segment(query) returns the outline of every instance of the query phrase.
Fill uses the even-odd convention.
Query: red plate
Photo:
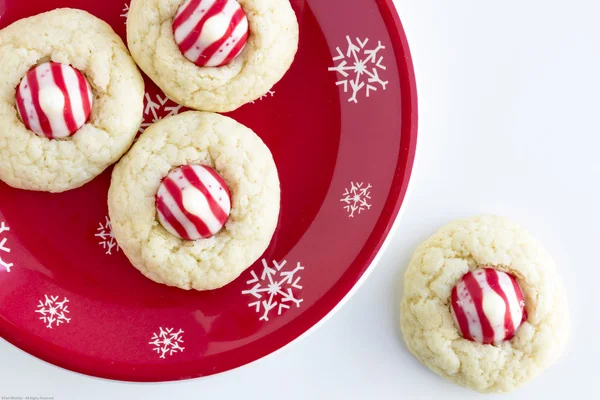
[[[413,164],[417,134],[417,108],[415,84],[408,44],[391,0],[353,0],[351,8],[347,0],[291,0],[300,22],[300,48],[292,69],[270,94],[229,114],[258,133],[274,153],[283,189],[279,227],[265,256],[224,289],[208,292],[189,292],[153,283],[132,267],[112,237],[107,214],[106,198],[110,180],[110,170],[80,189],[57,195],[16,190],[0,183],[0,335],[23,350],[59,366],[90,375],[129,381],[169,381],[205,376],[241,366],[276,351],[309,330],[335,308],[366,273],[388,233],[404,199]],[[105,20],[124,38],[128,4],[121,0],[92,1],[88,0],[0,0],[0,28],[19,19],[58,7],[82,8]],[[180,109],[147,80],[145,126]]]

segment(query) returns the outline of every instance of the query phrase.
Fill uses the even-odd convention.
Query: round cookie
[[[142,121],[144,86],[142,77],[121,39],[116,35],[109,25],[84,11],[69,9],[59,9],[18,21],[0,31],[0,125],[0,179],[12,187],[38,191],[61,192],[79,187],[93,179],[121,157],[131,145]],[[49,61],[70,65],[84,74],[93,91],[93,105],[89,120],[71,137],[60,139],[42,137],[27,129],[19,117],[16,102],[16,89],[22,79],[33,66]]]
[[[53,192],[61,192],[79,187],[93,179],[122,156],[132,143],[142,120],[144,85],[141,75],[122,41],[106,23],[84,11],[69,9],[59,9],[17,21],[0,32],[0,124],[0,179],[15,188]],[[70,65],[82,72],[91,86],[94,97],[90,119],[71,137],[58,140],[39,136],[27,129],[19,117],[16,102],[16,89],[22,79],[32,67],[47,60]]]
[[[228,64],[220,67],[199,67],[183,55],[174,38],[173,20],[184,0],[132,0],[127,22],[127,37],[129,48],[139,67],[175,102],[194,109],[219,112],[232,111],[249,102],[257,99],[268,92],[284,75],[291,65],[298,47],[299,29],[295,14],[288,0],[238,0],[248,19],[250,33],[246,44],[241,54]]]
[[[401,328],[408,348],[418,359],[436,373],[453,382],[481,392],[503,392],[512,390],[533,378],[554,362],[565,348],[570,330],[570,321],[565,290],[551,258],[541,244],[520,226],[505,218],[486,216],[459,220],[445,226],[418,247],[412,258],[404,277],[404,295],[401,301]],[[451,305],[452,290],[465,274],[477,270],[483,266],[505,272],[515,277],[523,293],[527,317],[511,340],[495,344],[482,344],[463,338],[452,316]]]
[[[280,189],[277,169],[269,149],[253,131],[230,118],[216,114],[201,112],[186,112],[162,120],[150,126],[114,169],[108,199],[110,217],[115,238],[133,265],[153,281],[185,289],[208,290],[222,287],[235,279],[261,256],[268,246],[277,225],[280,205]],[[231,210],[224,228],[212,237],[193,241],[184,240],[168,232],[158,220],[155,197],[163,179],[176,168],[188,164],[203,165],[211,168],[223,178],[231,194]]]

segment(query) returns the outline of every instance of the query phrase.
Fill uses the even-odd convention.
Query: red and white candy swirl
[[[465,274],[453,289],[451,297],[452,301],[452,314],[464,338],[478,343],[489,344],[498,344],[513,337],[520,326],[527,318],[523,293],[515,277],[504,272],[489,268],[483,268]]]
[[[198,66],[215,67],[226,65],[241,53],[247,41],[248,35],[248,20],[244,11],[236,0],[186,0],[179,8],[173,22],[173,29],[175,41],[184,56]]]
[[[18,86],[16,96],[17,108],[21,119],[26,127],[37,134],[51,139],[62,138],[70,136],[77,132],[87,121],[91,111],[93,97],[91,87],[81,72],[68,65],[52,62],[47,62],[38,65],[29,70]]]
[[[231,209],[231,197],[226,184],[220,175],[211,168],[200,165],[185,165],[170,172],[162,181],[156,195],[156,203],[159,221],[167,231],[184,240],[195,240],[212,237],[219,232],[228,220]]]

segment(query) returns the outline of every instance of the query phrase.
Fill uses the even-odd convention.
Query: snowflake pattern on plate
[[[11,251],[7,244],[8,238],[4,237],[0,237],[0,266],[4,268],[8,273],[14,265],[13,263],[6,261],[2,257],[4,253],[10,253]],[[0,224],[0,235],[11,230],[10,229],[3,220]]]
[[[283,311],[290,308],[290,303],[300,307],[303,299],[295,297],[294,289],[300,290],[303,288],[299,284],[301,277],[295,275],[305,268],[298,262],[296,268],[290,271],[283,270],[287,261],[280,262],[273,261],[274,268],[269,267],[267,261],[263,258],[262,263],[263,267],[259,277],[255,271],[251,271],[252,278],[245,283],[254,287],[242,291],[242,294],[252,296],[257,300],[248,304],[249,307],[255,308],[256,312],[262,314],[259,320],[268,321],[271,310],[277,309],[277,315],[281,315]]]
[[[329,71],[335,71],[342,78],[335,84],[343,87],[344,93],[353,92],[347,101],[351,102],[358,103],[358,96],[364,88],[366,97],[370,97],[371,91],[377,91],[377,85],[385,91],[389,82],[381,79],[379,75],[379,70],[385,71],[386,67],[383,63],[384,57],[379,55],[379,52],[385,49],[380,40],[375,48],[367,49],[368,39],[360,40],[358,37],[355,44],[349,36],[346,36],[347,42],[347,48],[344,54],[339,46],[336,49],[338,55],[332,59],[338,64],[333,67],[329,67]]]
[[[349,213],[349,217],[353,218],[356,214],[360,214],[362,211],[371,209],[369,201],[371,198],[370,191],[372,187],[370,184],[364,185],[364,183],[352,182],[351,181],[350,188],[346,188],[340,201],[344,204],[344,209]]]
[[[120,249],[112,231],[112,226],[108,216],[106,215],[104,225],[101,221],[95,235],[98,238],[100,246],[102,246],[105,250],[105,254],[111,255],[114,248],[118,253],[119,249]]]
[[[125,3],[121,13],[120,16],[121,17],[125,19],[124,23],[126,23],[128,17],[130,4],[129,3]]]
[[[153,350],[160,354],[160,358],[164,359],[166,355],[170,356],[178,352],[183,352],[185,348],[180,346],[183,342],[182,334],[185,332],[181,329],[175,333],[173,328],[164,328],[160,327],[158,333],[154,333],[149,344],[154,346]]]
[[[261,96],[256,100],[248,102],[251,104],[255,104],[256,101],[259,101],[269,97],[273,97],[274,96],[276,92],[273,90],[269,90],[265,95]]]
[[[140,133],[144,131],[149,126],[165,117],[176,115],[181,111],[182,107],[169,99],[164,95],[159,94],[155,95],[155,101],[149,93],[145,93],[145,97],[144,120],[140,128]]]
[[[38,318],[46,324],[46,328],[52,329],[54,326],[58,326],[63,323],[69,323],[71,319],[66,316],[70,313],[67,303],[70,301],[65,297],[62,301],[58,301],[60,296],[51,296],[45,295],[45,301],[40,300],[36,312],[42,315]]]

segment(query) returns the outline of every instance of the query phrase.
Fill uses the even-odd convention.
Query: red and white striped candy
[[[248,22],[246,14],[237,1],[233,0],[186,0],[180,7],[174,18],[173,25],[174,38],[183,55],[198,66],[215,67],[226,65],[241,53],[247,41],[248,35]]]
[[[199,165],[187,165],[178,168],[169,173],[163,180],[159,187],[156,197],[156,204],[160,223],[172,234],[186,240],[195,240],[214,236],[225,224],[229,217],[231,206],[231,197],[225,181],[211,168]]]
[[[21,81],[17,89],[16,99],[18,112],[21,119],[26,127],[37,134],[51,139],[68,137],[78,131],[88,120],[91,110],[93,97],[91,87],[81,72],[68,65],[52,62],[46,62],[32,68]]]
[[[506,273],[489,268],[483,268],[465,274],[453,289],[451,297],[452,301],[452,314],[464,338],[476,342],[486,344],[498,344],[513,337],[520,326],[527,318],[522,290],[514,277]]]

